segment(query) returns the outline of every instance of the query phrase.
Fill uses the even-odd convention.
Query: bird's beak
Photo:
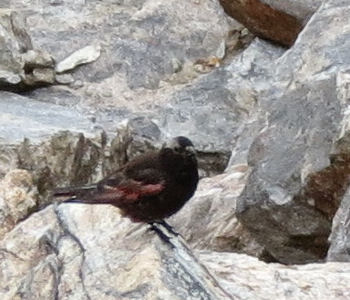
[[[192,146],[188,146],[184,149],[186,149],[186,151],[192,154],[195,154],[196,152],[194,147]]]

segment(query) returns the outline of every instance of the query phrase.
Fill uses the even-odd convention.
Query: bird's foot
[[[171,238],[162,231],[163,230],[156,225],[160,223],[155,222],[153,223],[149,223],[150,227],[150,230],[154,231],[159,237],[162,240],[166,243],[172,245],[171,241],[170,240]]]
[[[166,228],[169,232],[175,236],[179,236],[179,233],[176,232],[171,225],[170,225],[163,220],[154,222],[153,223],[159,224]]]

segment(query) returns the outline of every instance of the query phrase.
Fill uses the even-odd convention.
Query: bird
[[[163,220],[179,211],[184,205],[194,194],[199,180],[198,167],[195,148],[191,140],[183,136],[177,136],[162,146],[162,148],[156,151],[151,151],[137,157],[95,184],[85,186],[57,188],[53,192],[53,197],[66,197],[62,202],[73,203],[98,204],[110,204],[117,207],[121,210],[121,214],[135,222],[142,222],[150,224],[159,223],[163,224],[166,228],[171,229],[171,227]]]

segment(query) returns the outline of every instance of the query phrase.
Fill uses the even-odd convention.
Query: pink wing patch
[[[105,191],[100,196],[96,196],[102,200],[106,201],[110,200],[111,204],[116,203],[122,204],[123,203],[131,203],[137,201],[140,197],[145,196],[151,196],[156,195],[161,192],[164,188],[164,181],[157,184],[147,184],[143,185],[141,182],[133,181],[126,183],[128,184],[117,186],[119,187],[113,187],[109,186],[105,187]]]

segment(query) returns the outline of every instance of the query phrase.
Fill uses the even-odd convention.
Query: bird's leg
[[[159,224],[166,228],[169,232],[175,236],[177,236],[180,234],[178,233],[174,230],[172,226],[171,226],[163,220],[159,221],[153,222]]]
[[[165,234],[165,233],[156,225],[160,223],[157,222],[152,222],[148,223],[151,226],[150,229],[151,230],[153,230],[159,237],[161,239],[165,242],[171,245],[173,244],[170,241],[170,237]]]

